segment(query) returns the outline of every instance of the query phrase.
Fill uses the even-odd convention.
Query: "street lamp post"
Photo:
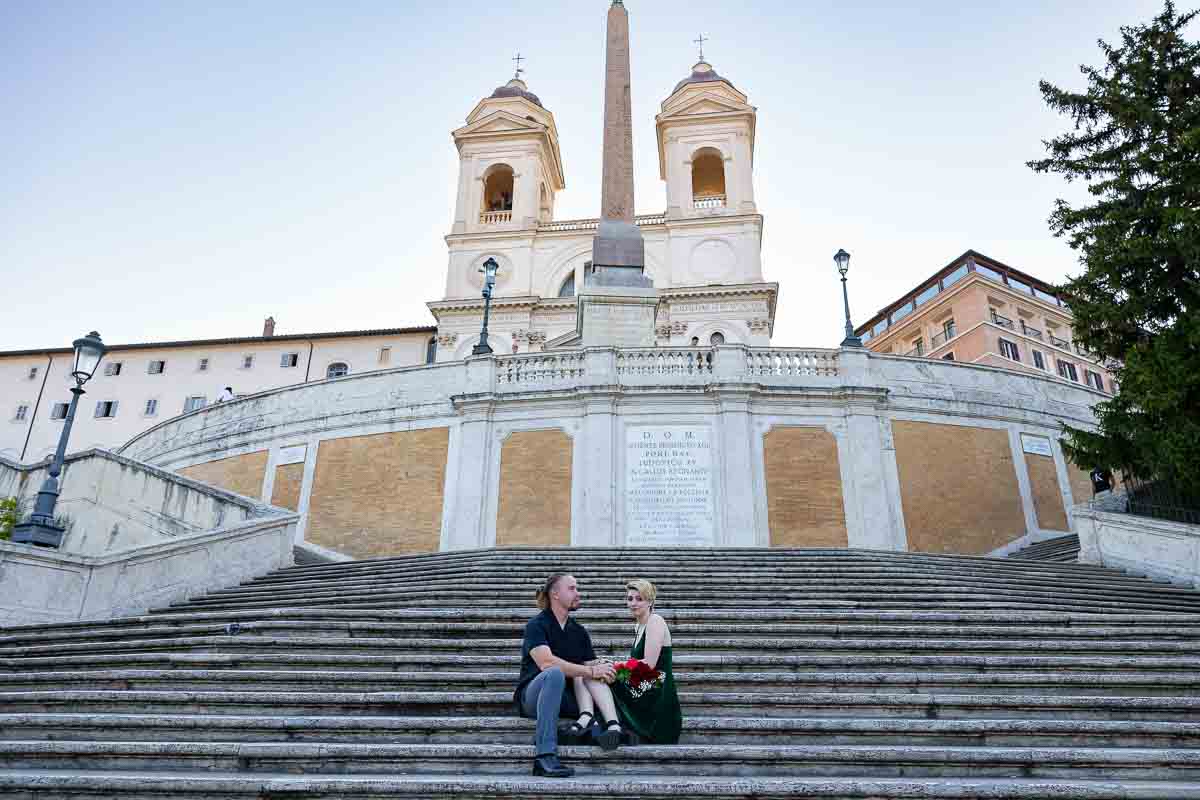
[[[482,326],[479,343],[472,350],[472,355],[486,355],[494,353],[488,343],[488,324],[490,312],[490,305],[499,265],[494,258],[489,257],[479,270],[484,274],[484,283],[482,294],[485,302]]]
[[[841,347],[863,347],[862,340],[855,335],[851,321],[848,299],[847,280],[847,275],[849,267],[850,255],[842,248],[833,257],[840,275],[843,287],[843,292],[845,312],[845,338],[841,343]]]
[[[73,396],[67,412],[57,449],[46,478],[37,496],[34,510],[29,520],[14,527],[11,536],[11,542],[55,548],[60,546],[65,530],[54,522],[54,512],[59,493],[58,478],[62,470],[67,444],[80,397],[84,394],[83,385],[92,378],[100,362],[107,350],[98,333],[94,331],[86,336],[74,341],[74,366],[71,374],[77,385],[70,390]]]

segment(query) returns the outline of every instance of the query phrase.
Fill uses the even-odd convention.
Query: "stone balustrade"
[[[508,223],[512,221],[512,210],[506,210],[504,211],[495,211],[481,212],[480,217],[480,225],[492,225]]]

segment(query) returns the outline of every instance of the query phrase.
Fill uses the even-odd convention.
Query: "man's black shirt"
[[[531,650],[544,645],[549,647],[553,655],[568,662],[583,664],[596,658],[590,636],[585,628],[570,617],[562,628],[550,608],[546,609],[529,621],[525,627],[520,674],[514,697],[519,708],[523,689],[541,672],[531,655]],[[563,694],[571,692],[569,681]]]

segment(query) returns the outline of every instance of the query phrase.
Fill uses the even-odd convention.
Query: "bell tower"
[[[667,218],[673,219],[757,213],[754,197],[753,168],[756,109],[748,103],[748,98],[702,58],[662,104],[656,123],[661,178],[667,184]]]
[[[555,196],[566,186],[554,116],[528,88],[517,72],[517,76],[478,103],[468,116],[466,125],[454,131],[452,135],[460,156],[460,168],[452,235],[535,229],[539,221],[547,222],[552,220]]]

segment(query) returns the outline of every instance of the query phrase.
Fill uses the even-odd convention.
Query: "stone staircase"
[[[1080,549],[1080,543],[1078,535],[1073,534],[1041,541],[1023,548],[1009,555],[1008,558],[1043,561],[1064,562],[1077,562]]]
[[[101,623],[0,629],[0,796],[23,798],[535,798],[1141,798],[1148,800],[1200,799],[1200,594],[1093,566],[1018,560],[840,550],[539,550],[507,549],[297,567],[144,616]],[[674,628],[685,739],[674,747],[564,748],[562,757],[579,771],[571,781],[530,777],[532,724],[510,713],[521,630],[533,612],[532,592],[547,572],[574,573],[586,597],[580,614],[601,653],[624,657],[633,633],[623,607],[623,582],[630,577],[649,577],[660,586],[660,609]]]

